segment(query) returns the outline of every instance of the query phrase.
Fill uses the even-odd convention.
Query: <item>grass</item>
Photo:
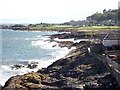
[[[81,27],[77,29],[81,30],[120,30],[120,26],[87,26],[85,27]]]
[[[41,29],[46,30],[44,29],[49,30],[55,30],[60,29],[58,30],[63,29],[67,29],[80,30],[120,30],[120,26],[89,26],[81,27],[77,27],[69,25],[52,25],[48,26],[36,25],[35,27],[31,27],[30,29],[34,29],[38,30]]]
[[[63,25],[54,25],[46,26],[38,25],[34,27],[30,27],[30,29],[45,29],[49,30],[60,29],[68,29],[73,28],[73,26]]]

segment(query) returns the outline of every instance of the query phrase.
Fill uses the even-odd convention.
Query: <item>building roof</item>
[[[120,30],[116,31],[108,32],[104,38],[104,40],[120,40]]]

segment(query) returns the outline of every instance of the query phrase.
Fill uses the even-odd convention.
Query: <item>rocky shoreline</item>
[[[23,75],[19,75],[11,77],[5,84],[2,88],[2,90],[48,90],[59,90],[63,89],[68,90],[83,90],[101,89],[118,90],[119,87],[116,81],[112,76],[108,70],[106,68],[103,63],[90,55],[89,47],[92,47],[93,52],[99,53],[98,54],[103,52],[102,46],[98,40],[98,42],[84,41],[79,42],[63,41],[55,41],[60,44],[58,45],[61,47],[69,47],[67,48],[75,47],[75,49],[74,49],[68,53],[65,57],[60,59],[56,61],[46,68],[41,69],[36,72],[31,72]],[[55,38],[62,39],[67,39],[74,38],[75,40],[79,39],[83,39],[94,38],[94,39],[99,38],[98,35],[94,34],[94,35],[87,34],[83,32],[70,32],[72,33],[67,33],[51,35],[50,38],[52,39],[49,41],[54,41]],[[95,47],[99,45],[99,49]]]

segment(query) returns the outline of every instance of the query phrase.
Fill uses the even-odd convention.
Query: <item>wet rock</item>
[[[38,62],[32,62],[28,64],[27,68],[33,69],[37,67],[38,66]]]
[[[58,45],[56,44],[51,47],[56,47]]]
[[[79,32],[74,31],[69,33],[55,34],[50,36],[51,39],[56,39],[54,38],[63,39],[68,39],[72,38],[77,39],[88,38],[92,36],[88,35],[85,33],[81,31],[82,32],[78,31]]]
[[[11,66],[11,69],[16,69],[14,70],[20,69],[25,66],[18,64],[15,65]]]
[[[62,39],[66,39],[71,38],[70,34],[66,33],[62,33],[64,34],[55,34],[50,36],[52,40],[53,39],[55,38]]]
[[[60,48],[65,47],[72,48],[70,47],[74,44],[73,43],[72,41],[60,41],[62,42],[57,42],[59,43],[59,47],[62,47]]]
[[[115,79],[114,79],[110,73],[106,68],[103,63],[98,60],[90,55],[88,51],[88,47],[93,46],[90,42],[83,42],[85,41],[77,43],[67,42],[62,42],[63,46],[71,47],[72,46],[76,47],[77,48],[73,50],[67,55],[65,57],[58,60],[54,62],[46,68],[39,70],[37,71],[39,72],[34,72],[28,73],[24,75],[20,75],[12,77],[6,82],[4,88],[3,86],[3,90],[62,90],[60,89],[67,90],[81,90],[84,88],[86,89],[84,90],[89,90],[101,88],[105,88],[109,87],[109,88],[114,90],[118,86]],[[71,33],[51,35],[51,39],[58,38],[64,39],[73,38],[75,39],[80,38],[87,38],[90,36],[83,33],[79,32],[71,32]],[[37,63],[32,62],[34,63],[30,63],[29,68],[35,68],[37,64]],[[91,51],[95,52],[94,51],[98,52],[99,50],[97,51],[95,50],[96,48],[92,47],[94,49]],[[8,88],[10,89],[5,89]],[[97,46],[95,45],[97,47],[98,45]],[[92,52],[91,53],[92,55]],[[23,89],[20,89],[21,88]]]

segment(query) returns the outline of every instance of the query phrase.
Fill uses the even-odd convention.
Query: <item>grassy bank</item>
[[[120,30],[120,26],[87,26],[85,27],[81,27],[77,29],[81,30]]]
[[[52,30],[65,29],[70,29],[75,28],[73,26],[63,25],[46,25],[48,26],[40,25],[34,25],[36,26],[32,26],[28,27],[32,30],[32,29],[37,30]]]
[[[51,25],[45,26],[41,25],[37,25],[35,26],[31,26],[30,29],[33,30],[33,29],[36,30],[120,30],[120,26],[89,26],[79,27],[67,25]]]

